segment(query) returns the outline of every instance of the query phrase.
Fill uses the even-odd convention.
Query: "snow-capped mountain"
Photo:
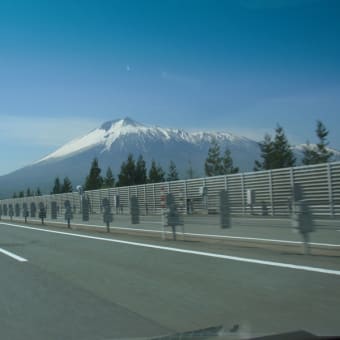
[[[0,197],[7,197],[20,190],[24,190],[28,187],[34,190],[39,186],[44,193],[50,193],[54,179],[58,176],[62,179],[67,176],[71,179],[73,185],[82,184],[89,170],[90,164],[94,157],[98,158],[104,176],[108,166],[111,167],[116,177],[120,170],[120,166],[130,152],[136,158],[141,154],[146,161],[147,168],[153,159],[160,163],[166,171],[171,160],[175,161],[179,173],[182,178],[186,178],[189,167],[192,167],[195,176],[204,176],[204,163],[211,142],[214,138],[220,143],[222,153],[226,147],[230,150],[235,165],[239,167],[241,171],[251,171],[255,160],[260,158],[260,150],[257,142],[244,137],[239,137],[227,132],[188,132],[181,129],[171,129],[144,125],[129,118],[125,118],[106,122],[82,137],[77,138],[62,146],[52,153],[29,165],[4,176],[0,176]],[[301,157],[303,148],[299,146],[293,148],[297,158]],[[336,159],[340,159],[340,151],[333,150]]]
[[[216,132],[212,133],[206,132],[201,132],[189,133],[180,129],[170,129],[145,125],[137,122],[129,118],[125,118],[106,122],[86,135],[71,141],[35,163],[36,164],[47,161],[65,158],[84,152],[92,148],[97,147],[101,149],[99,153],[109,152],[113,147],[118,146],[123,149],[127,142],[133,141],[136,148],[140,148],[139,153],[143,152],[150,142],[164,143],[165,144],[170,142],[187,143],[195,145],[199,145],[203,143],[210,143],[213,138],[217,139],[221,143],[229,142],[236,144],[245,144],[249,143],[254,144],[249,139],[237,137],[227,132]],[[130,151],[134,153],[135,149]]]

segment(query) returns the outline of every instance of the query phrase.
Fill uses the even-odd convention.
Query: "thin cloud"
[[[173,82],[178,83],[185,86],[195,87],[199,87],[200,85],[200,80],[199,80],[195,78],[184,75],[173,73],[172,72],[162,71],[161,74],[161,78],[164,80]]]
[[[57,147],[81,135],[86,133],[95,128],[101,123],[97,120],[85,118],[67,117],[60,118],[36,117],[3,116],[2,114],[0,129],[1,140],[6,140],[6,143],[16,142],[16,144],[29,142],[31,144],[42,146],[53,146]]]

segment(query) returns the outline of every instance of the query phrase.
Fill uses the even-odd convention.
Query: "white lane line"
[[[3,254],[8,256],[20,262],[27,262],[27,259],[24,258],[13,253],[6,250],[2,248],[0,248],[0,253],[4,253]]]
[[[340,276],[340,271],[316,267],[307,266],[290,264],[291,263],[285,263],[270,261],[261,260],[250,258],[246,258],[226,255],[222,254],[198,251],[191,250],[172,247],[161,246],[157,245],[127,241],[120,240],[109,238],[99,237],[59,231],[42,229],[38,228],[19,225],[7,223],[0,223],[2,225],[44,232],[77,237],[86,239],[90,239],[104,241],[116,243],[141,247],[168,251],[187,254],[203,256],[222,259],[243,262],[266,265],[276,267],[286,268],[320,273]]]
[[[217,238],[241,239],[239,240],[253,240],[267,242],[281,243],[294,244],[303,244],[303,242],[301,241],[294,241],[275,239],[268,239],[264,238],[246,237],[236,236],[220,235],[216,235],[210,234],[207,236]],[[334,247],[340,247],[340,244],[319,243],[312,242],[308,243],[311,245],[321,246]],[[208,234],[201,234],[192,233],[187,235],[204,236]]]
[[[273,239],[250,237],[240,236],[220,235],[212,234],[190,233],[184,233],[184,235],[190,236],[209,237],[214,238],[229,239],[256,241],[273,243],[294,244],[301,245],[304,243],[301,241],[294,241],[278,239]],[[160,233],[164,232],[161,230],[147,229],[126,227],[122,227],[110,226],[111,229],[123,230],[130,231],[128,230],[143,232]],[[340,244],[310,242],[310,245],[329,247],[339,247],[340,249]],[[77,223],[73,223],[72,226],[81,226],[99,228],[106,228],[106,226],[102,225],[87,224]],[[65,225],[65,222],[54,221],[52,222],[56,224]],[[172,234],[172,232],[166,231],[167,234]],[[39,221],[38,219],[33,221]]]
[[[253,237],[240,236],[220,235],[212,234],[190,233],[183,233],[184,235],[191,236],[208,237],[212,238],[231,239],[247,241],[247,240],[252,241],[257,241],[264,242],[273,243],[292,244],[301,245],[304,243],[301,241],[295,241],[276,239],[259,238]],[[111,226],[110,228],[120,230],[144,232],[159,233],[163,233],[163,230],[145,229],[140,228],[122,227]],[[309,242],[310,245],[327,247],[331,247],[340,248],[340,244]],[[81,226],[99,228],[106,228],[106,226],[102,225],[87,224],[77,223],[73,223],[72,226]],[[65,225],[65,222],[51,221],[56,224]],[[166,231],[167,234],[172,234],[172,232]],[[35,222],[40,220],[34,220]]]
[[[206,234],[194,233],[184,233],[184,235],[191,236],[209,237],[214,238],[236,239],[243,240],[252,240],[264,242],[284,243],[289,244],[298,244],[300,245],[304,243],[301,241],[294,241],[275,239],[258,238],[252,237],[233,236],[225,235]],[[156,230],[144,229],[124,227],[116,227],[114,226],[110,228],[113,229],[129,230],[138,231],[142,231],[158,233],[162,233],[163,231]],[[335,247],[339,247],[340,249],[340,244],[319,243],[311,242],[308,244],[318,246]],[[172,234],[172,232],[166,231],[167,234]],[[85,224],[77,224],[80,226],[85,226]],[[97,225],[90,225],[94,227],[100,227]],[[101,226],[102,228],[106,227],[105,226]]]

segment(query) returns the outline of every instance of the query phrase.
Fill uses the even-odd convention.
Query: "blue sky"
[[[87,132],[107,120],[128,116],[143,123],[197,130],[205,129],[224,130],[260,140],[265,132],[271,132],[278,122],[284,127],[291,143],[303,143],[308,139],[314,141],[315,120],[321,119],[329,129],[331,146],[340,149],[340,1],[314,0],[244,0],[170,1],[164,0],[80,1],[32,1],[0,0],[0,138],[2,158],[0,174],[4,174],[40,158],[71,139]]]

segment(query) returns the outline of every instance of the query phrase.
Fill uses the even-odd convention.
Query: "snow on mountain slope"
[[[70,157],[74,155],[85,151],[94,147],[100,147],[102,152],[109,151],[114,143],[126,135],[130,138],[134,136],[138,138],[137,142],[141,143],[152,140],[163,142],[175,141],[176,142],[183,142],[192,144],[209,143],[214,138],[221,142],[227,141],[235,144],[251,142],[248,138],[238,137],[226,132],[197,132],[189,133],[180,129],[173,129],[147,126],[139,123],[129,118],[125,118],[106,122],[96,129],[84,136],[73,140],[33,164],[47,161]]]
[[[242,165],[249,164],[259,157],[259,148],[257,142],[244,137],[236,136],[228,132],[222,131],[217,132],[213,131],[189,132],[179,129],[162,128],[157,126],[148,126],[137,122],[127,117],[128,118],[114,120],[103,123],[100,127],[93,130],[84,136],[73,140],[33,164],[45,163],[66,159],[91,150],[99,155],[116,151],[136,153],[147,153],[155,150],[155,146],[151,147],[151,144],[164,145],[176,144],[176,147],[180,153],[183,145],[196,149],[207,150],[212,140],[215,139],[220,143],[222,149],[228,147],[237,161]],[[304,143],[296,146],[291,146],[298,159],[302,159]],[[340,158],[340,154],[339,150],[329,149],[333,152],[335,160]],[[254,159],[248,161],[246,160],[251,154]],[[248,166],[244,167],[249,171]]]
[[[137,133],[144,134],[148,129],[141,124],[135,122],[128,118],[118,120],[106,122],[100,127],[92,131],[86,135],[75,139],[64,145],[52,153],[43,158],[35,163],[38,163],[52,159],[68,157],[96,146],[103,146],[103,149],[109,149],[113,142],[121,136],[129,134]]]
[[[304,148],[307,147],[307,144],[298,144],[300,145],[295,145],[293,148],[294,152],[295,152],[299,154],[303,155]],[[340,157],[340,151],[332,148],[326,148],[333,153],[333,156],[337,161]],[[312,149],[316,150],[317,148],[316,144],[311,144],[308,146]]]
[[[75,139],[64,145],[55,151],[45,157],[34,163],[39,163],[51,159],[62,158],[73,155],[80,152],[84,151],[94,146],[102,144],[104,140],[105,131],[101,129],[95,129],[88,134],[82,137]]]
[[[204,176],[204,163],[213,138],[217,139],[223,153],[226,147],[231,151],[234,164],[242,171],[252,171],[255,160],[261,159],[258,142],[244,137],[239,137],[225,131],[215,132],[188,132],[181,129],[172,129],[143,125],[129,118],[125,118],[106,122],[82,137],[74,139],[40,160],[32,164],[0,177],[0,196],[5,197],[28,187],[34,188],[39,187],[44,192],[50,192],[53,182],[56,177],[62,178],[69,177],[73,184],[82,184],[88,173],[90,165],[94,157],[97,157],[104,176],[106,169],[110,166],[115,176],[119,174],[121,165],[131,152],[135,158],[142,154],[148,169],[153,159],[159,163],[166,172],[171,160],[175,162],[180,178],[187,178],[189,169],[193,170],[195,178]],[[302,157],[302,145],[291,147],[300,164]],[[340,160],[340,151],[331,149],[334,153],[334,160]]]
[[[201,131],[199,132],[195,132],[191,133],[191,139],[197,143],[204,141],[210,143],[214,138],[218,141],[227,141],[235,143],[241,143],[245,141],[251,141],[245,137],[239,137],[232,134],[228,132],[220,132],[222,131],[212,132]]]

